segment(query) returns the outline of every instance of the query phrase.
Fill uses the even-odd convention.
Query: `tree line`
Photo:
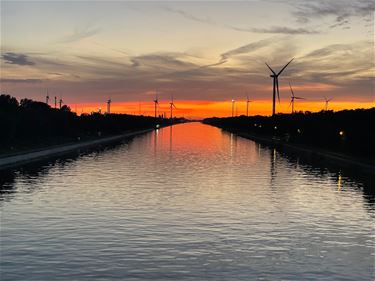
[[[246,132],[256,135],[261,135],[280,140],[285,142],[313,146],[370,160],[374,163],[375,155],[375,132],[374,128],[375,116],[375,108],[367,109],[345,110],[336,112],[330,111],[323,111],[315,113],[307,112],[301,112],[293,114],[278,114],[272,117],[260,116],[256,116],[246,117],[246,116],[222,118],[207,118],[202,122],[217,126],[228,130]]]
[[[65,105],[59,109],[53,108],[44,102],[40,102],[25,98],[19,101],[15,98],[9,95],[2,94],[0,97],[0,152],[10,152],[13,150],[29,148],[46,145],[62,143],[69,141],[76,141],[101,136],[119,134],[125,131],[154,128],[157,124],[161,126],[170,124],[170,120],[161,118],[123,114],[105,114],[95,113],[78,115],[70,110],[69,106]],[[173,122],[182,122],[183,120],[175,118]]]

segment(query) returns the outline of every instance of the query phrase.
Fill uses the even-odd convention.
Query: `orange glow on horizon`
[[[173,110],[173,116],[196,119],[200,119],[210,117],[227,117],[232,115],[232,104],[231,100],[225,101],[190,101],[176,100],[175,104],[177,108]],[[151,102],[117,102],[113,101],[111,105],[111,113],[116,113],[151,116],[154,116],[154,104]],[[328,109],[336,111],[347,109],[370,108],[375,107],[375,102],[360,102],[338,101],[332,100],[329,104]],[[249,115],[271,115],[272,103],[267,100],[255,100],[249,104]],[[91,103],[87,104],[75,104],[71,105],[71,109],[79,114],[84,113],[98,112],[100,107],[102,113],[106,113],[107,105],[104,103]],[[325,108],[325,101],[296,101],[294,106],[296,111],[305,111],[318,112]],[[234,114],[237,116],[246,115],[246,100],[237,100],[235,104]],[[291,108],[288,102],[276,103],[276,109],[278,113],[291,113]],[[165,114],[168,118],[170,115],[169,102],[159,102],[158,115]]]

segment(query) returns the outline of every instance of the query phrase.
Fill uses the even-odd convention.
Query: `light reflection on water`
[[[117,147],[76,157],[49,163],[44,166],[2,175],[1,212],[1,280],[247,280],[251,279],[270,280],[372,280],[374,276],[374,215],[373,198],[362,191],[365,185],[342,172],[334,172],[307,165],[301,159],[290,159],[277,151],[206,125],[191,123],[166,128],[140,136]]]

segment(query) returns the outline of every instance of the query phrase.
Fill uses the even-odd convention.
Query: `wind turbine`
[[[328,109],[328,105],[329,103],[332,99],[333,98],[328,99],[325,97],[324,96],[325,102],[325,111],[329,110]]]
[[[55,95],[54,100],[54,107],[56,110],[57,104],[57,98]]]
[[[289,107],[291,104],[292,108],[292,115],[294,112],[294,105],[295,99],[305,99],[301,97],[296,97],[294,94],[294,92],[290,83],[289,81],[289,84],[291,92],[291,101]]]
[[[110,107],[112,100],[111,102],[111,98],[110,97],[107,101],[107,114],[110,114]]]
[[[277,91],[278,100],[280,104],[279,86],[278,78],[279,76],[285,69],[294,59],[293,57],[277,74],[267,63],[265,63],[272,73],[269,77],[273,78],[273,100],[272,115],[275,115],[276,97],[276,93]]]
[[[172,121],[173,113],[173,108],[177,109],[174,103],[173,99],[173,95],[171,96],[170,109],[170,118]]]
[[[235,101],[236,100],[232,99],[232,117],[234,117],[234,111]]]
[[[49,100],[50,96],[49,98],[48,88],[47,90],[46,101],[47,106],[49,102]]]
[[[249,114],[249,103],[253,101],[249,100],[249,98],[247,94],[246,106],[247,104],[246,109],[246,115],[248,118]]]
[[[157,91],[156,93],[154,101],[153,99],[154,105],[155,118],[157,118],[157,110],[158,104],[159,106]],[[173,104],[173,99],[172,102]]]
[[[60,96],[59,103],[59,109],[63,108],[62,107],[63,101],[61,97]]]

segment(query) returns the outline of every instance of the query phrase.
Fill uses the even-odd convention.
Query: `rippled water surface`
[[[2,174],[0,202],[1,210],[1,280],[254,280],[374,280],[374,214],[373,197],[363,192],[364,184],[339,171],[334,172],[302,163],[256,143],[199,123],[191,123],[166,128],[140,136],[111,148],[45,164],[41,166]]]

